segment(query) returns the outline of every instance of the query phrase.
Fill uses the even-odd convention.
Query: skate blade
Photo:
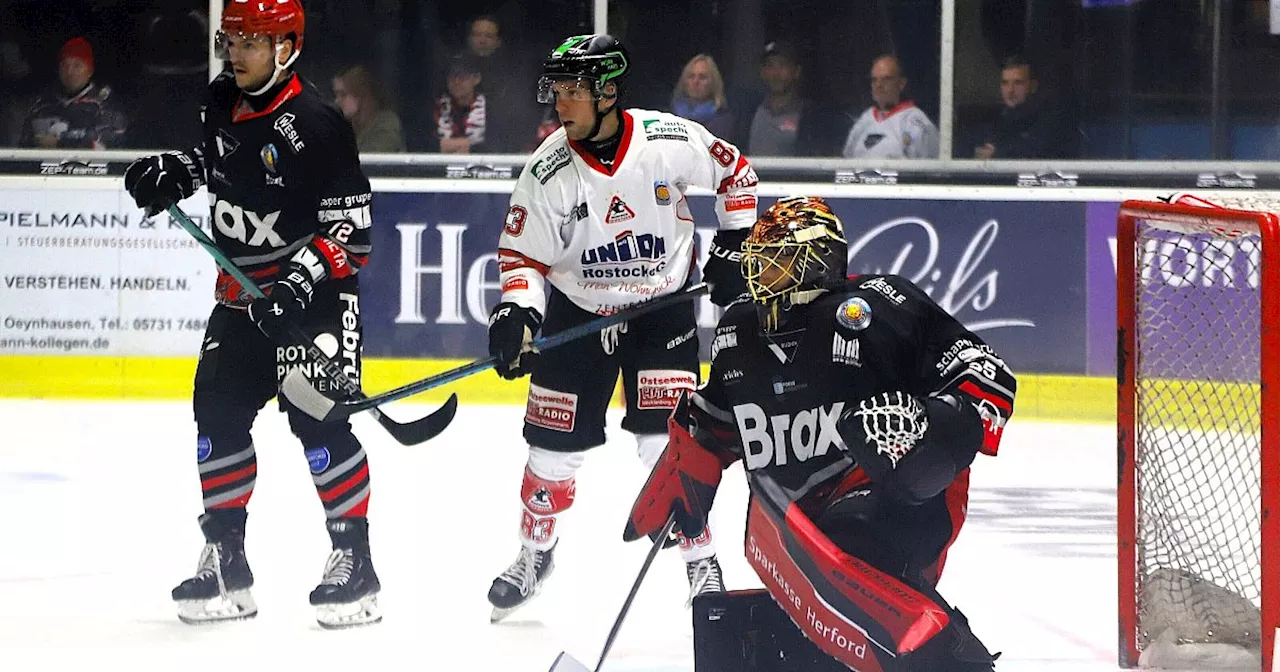
[[[258,609],[248,589],[229,592],[207,600],[177,600],[178,617],[181,622],[191,625],[199,625],[252,618],[257,615]]]
[[[498,623],[534,600],[541,592],[543,584],[539,583],[530,594],[519,603],[511,607],[503,608],[495,606],[492,611],[490,620],[491,624]],[[545,577],[543,582],[545,584]]]
[[[358,602],[317,605],[316,620],[321,627],[327,629],[342,629],[375,624],[381,622],[382,618],[377,602],[376,593],[362,598]]]

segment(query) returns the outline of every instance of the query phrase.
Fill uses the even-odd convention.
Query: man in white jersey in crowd
[[[530,452],[522,484],[521,550],[515,562],[494,581],[488,596],[496,622],[531,600],[552,570],[558,518],[575,500],[575,476],[586,450],[605,443],[605,414],[621,370],[626,407],[622,428],[635,435],[641,462],[650,470],[668,442],[666,421],[682,390],[694,390],[700,377],[694,302],[684,302],[543,353],[533,351],[530,344],[540,330],[550,334],[684,288],[696,265],[695,229],[684,191],[693,185],[714,191],[719,227],[702,272],[718,305],[727,305],[746,289],[739,270],[740,246],[756,219],[756,173],[735,146],[712,135],[701,125],[668,113],[620,107],[620,81],[630,68],[626,49],[610,35],[587,35],[568,38],[545,59],[538,94],[539,103],[553,103],[562,125],[533,154],[516,184],[498,248],[503,294],[489,321],[489,352],[498,359],[497,373],[508,380],[532,373],[523,433]],[[691,586],[690,596],[724,589],[709,533],[694,539],[678,538]]]
[[[907,82],[897,58],[890,55],[878,57],[873,63],[870,76],[873,105],[866,109],[852,127],[845,143],[842,154],[845,158],[937,158],[939,151],[939,134],[937,128],[911,100],[901,98]]]

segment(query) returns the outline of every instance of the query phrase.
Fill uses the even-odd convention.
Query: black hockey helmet
[[[771,330],[779,324],[779,311],[811,301],[829,289],[843,283],[847,267],[847,244],[840,221],[822,197],[792,197],[779,200],[759,217],[742,246],[741,269],[753,301],[762,309],[762,325]]]
[[[581,80],[589,85],[592,96],[597,100],[608,99],[617,95],[606,95],[605,84],[616,83],[629,71],[629,55],[622,43],[612,36],[605,34],[589,34],[570,37],[554,49],[544,61],[537,94],[538,102],[546,104],[555,102],[552,87],[555,81],[568,79]]]

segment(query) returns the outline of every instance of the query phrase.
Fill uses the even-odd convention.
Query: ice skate
[[[172,599],[177,603],[178,617],[182,622],[194,625],[223,621],[246,619],[256,616],[258,610],[250,593],[254,580],[244,552],[244,513],[213,512],[200,515],[199,522],[207,542],[202,551],[195,575],[179,584],[171,591]]]
[[[684,607],[690,608],[695,598],[703,594],[724,592],[724,587],[721,569],[717,559],[714,555],[708,558],[687,563],[687,576],[690,586],[690,593]]]
[[[488,600],[494,607],[491,617],[491,622],[495,623],[503,619],[533,599],[539,592],[543,584],[554,569],[554,547],[546,551],[538,551],[522,545],[520,553],[514,563],[498,577],[494,580],[488,595]]]
[[[383,620],[376,601],[380,583],[371,561],[368,539],[367,520],[362,518],[328,520],[327,525],[333,544],[333,550],[327,559],[323,578],[320,583],[310,594],[310,603],[317,608],[316,618],[320,626],[331,630],[377,623]]]

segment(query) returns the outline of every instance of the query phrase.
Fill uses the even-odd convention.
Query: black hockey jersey
[[[295,74],[265,95],[272,96],[255,110],[227,72],[210,83],[210,99],[203,111],[203,142],[195,151],[203,163],[215,242],[242,270],[268,286],[285,261],[296,260],[311,269],[314,280],[345,277],[355,273],[370,254],[371,186],[361,170],[354,134],[349,121],[312,86]],[[234,280],[219,272],[218,300],[229,305],[246,305],[248,299]]]
[[[981,451],[995,456],[1004,425],[1012,412],[1016,382],[1011,372],[995,352],[904,277],[874,275],[850,278],[843,290],[826,293],[808,305],[791,308],[777,332],[763,334],[754,304],[744,300],[729,306],[715,330],[709,379],[692,397],[692,411],[699,426],[698,439],[705,447],[728,451],[743,460],[746,470],[767,470],[776,482],[795,491],[815,492],[822,483],[833,487],[848,476],[855,466],[835,425],[843,412],[875,394],[901,390],[921,398],[946,391],[972,403],[978,410],[986,430]]]

